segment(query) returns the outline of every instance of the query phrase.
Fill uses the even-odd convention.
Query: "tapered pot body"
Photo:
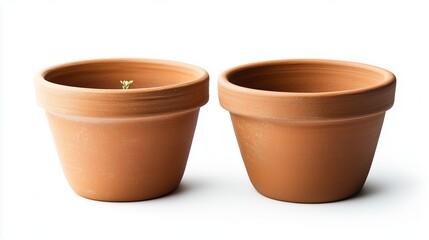
[[[257,191],[268,197],[285,201],[314,203],[340,200],[358,193],[364,184],[371,166],[385,115],[385,111],[393,105],[396,79],[393,74],[383,69],[363,64],[329,60],[302,60],[279,60],[248,64],[231,69],[222,74],[219,80],[219,96],[222,107],[230,111],[232,121],[239,146],[250,180]]]
[[[92,199],[106,201],[134,201],[155,198],[169,193],[178,187],[184,172],[198,116],[199,108],[208,101],[208,74],[201,68],[186,64],[160,60],[138,59],[99,59],[63,64],[45,69],[36,76],[36,93],[39,104],[45,109],[65,175],[72,189],[81,196]],[[120,80],[134,80],[130,89],[121,89]]]

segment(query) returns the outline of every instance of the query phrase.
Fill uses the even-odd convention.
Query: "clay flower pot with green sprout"
[[[37,101],[45,110],[64,173],[71,187],[77,194],[87,198],[105,201],[137,201],[159,197],[174,191],[178,186],[184,173],[197,121],[199,110],[208,100],[208,74],[204,69],[192,65],[171,61],[142,59],[100,59],[68,63],[50,67],[37,74],[35,81]]]

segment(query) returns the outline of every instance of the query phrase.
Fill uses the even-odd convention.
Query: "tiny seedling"
[[[133,82],[133,80],[120,80],[120,82],[122,85],[122,89],[129,89],[129,88]]]

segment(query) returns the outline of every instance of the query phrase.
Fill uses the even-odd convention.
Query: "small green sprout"
[[[133,82],[133,80],[120,80],[120,82],[122,85],[122,89],[129,89],[129,88]]]

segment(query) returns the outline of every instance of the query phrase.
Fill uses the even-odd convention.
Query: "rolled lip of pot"
[[[209,74],[203,69],[193,65],[177,62],[164,60],[133,58],[111,58],[109,59],[96,59],[72,62],[49,67],[39,72],[35,77],[36,97],[39,104],[48,112],[64,115],[91,117],[122,117],[143,116],[184,111],[198,108],[207,103],[209,96]],[[134,80],[130,89],[123,90],[120,80]]]
[[[394,74],[384,69],[365,64],[345,61],[314,59],[285,59],[251,63],[232,68],[222,73],[219,78],[218,83],[219,98],[221,106],[232,113],[241,115],[282,120],[291,120],[304,121],[352,118],[384,112],[393,106],[394,100],[396,80]]]

